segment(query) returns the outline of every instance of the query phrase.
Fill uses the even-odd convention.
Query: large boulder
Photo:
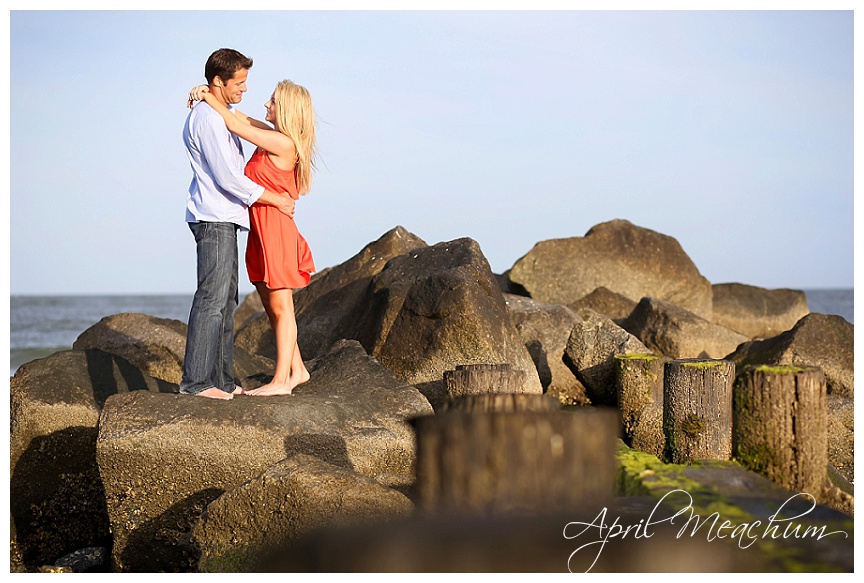
[[[806,295],[803,291],[787,289],[766,289],[737,283],[713,284],[713,323],[738,332],[751,338],[763,338],[772,337],[792,328],[798,320],[809,313]]]
[[[309,455],[298,454],[276,464],[254,479],[224,494],[209,504],[193,531],[192,540],[201,550],[199,572],[259,572],[271,550],[288,545],[319,530],[350,527],[385,522],[410,515],[415,505],[404,495],[354,471],[333,465]]]
[[[312,281],[308,286],[296,291],[294,299],[298,330],[298,345],[304,358],[313,358],[326,352],[335,341],[345,338],[358,338],[357,321],[366,309],[366,289],[373,277],[382,271],[387,262],[393,258],[427,246],[424,241],[401,226],[397,226],[366,246],[358,253],[346,261],[331,268]]]
[[[615,356],[622,354],[646,354],[651,351],[634,336],[616,324],[610,318],[586,308],[576,311],[577,319],[568,338],[564,353],[564,361],[586,387],[591,402],[597,405],[615,405],[617,400],[615,378]]]
[[[370,354],[403,381],[417,386],[437,409],[445,399],[443,373],[465,364],[507,364],[526,373],[525,393],[543,393],[536,368],[509,316],[502,292],[478,244],[472,239],[464,238],[415,250],[392,259],[368,285],[363,312],[354,317],[360,317],[358,338]]]
[[[237,332],[248,319],[253,316],[264,312],[264,308],[260,296],[257,291],[253,291],[252,293],[248,294],[240,304],[234,314],[234,324],[235,332]]]
[[[396,379],[366,354],[356,341],[338,342],[327,355],[307,364],[312,378],[287,397],[238,396],[228,402],[184,395],[131,394],[109,397],[102,414],[96,448],[114,540],[113,553],[115,569],[127,571],[193,571],[197,563],[197,551],[187,543],[190,531],[207,505],[222,494],[258,476],[274,464],[294,454],[304,453],[370,477],[388,487],[406,488],[414,479],[414,435],[406,419],[432,413],[429,403],[416,389]]]
[[[80,334],[74,343],[72,348],[81,350],[95,348],[121,356],[152,377],[179,385],[182,379],[182,374],[187,326],[183,322],[139,313],[121,313],[103,318],[98,322]]]
[[[829,393],[854,398],[854,326],[840,316],[810,313],[799,320],[792,329],[768,339],[750,341],[740,346],[731,354],[726,357],[735,362],[739,370],[749,364],[817,366],[821,368],[826,380]]]
[[[363,248],[359,253],[342,263],[314,275],[308,286],[294,291],[295,315],[298,327],[298,346],[304,359],[314,358],[325,353],[333,343],[341,339],[358,338],[357,321],[364,310],[365,291],[372,277],[381,271],[389,259],[418,248],[426,247],[426,243],[402,227],[397,226]],[[238,329],[235,345],[249,352],[276,360],[275,337],[267,317],[263,310],[252,312],[255,302],[254,295],[260,303],[256,292],[248,300],[250,307],[242,325]]]
[[[109,396],[134,390],[176,392],[176,386],[150,377],[121,357],[95,349],[63,351],[22,365],[10,382],[11,403],[10,418],[10,508],[19,559],[29,566],[52,565],[57,558],[84,547],[107,544],[110,538],[104,491],[96,463],[95,452],[98,419],[104,403]]]
[[[505,294],[505,300],[511,320],[519,333],[535,365],[545,393],[558,399],[563,405],[585,405],[590,403],[583,385],[564,362],[564,351],[571,331],[577,319],[576,313],[565,306],[540,302],[523,296]]]
[[[180,321],[136,313],[123,313],[105,317],[79,335],[72,347],[80,350],[95,348],[121,356],[152,377],[177,385],[182,381],[184,359],[188,326]],[[247,351],[243,346],[235,346],[234,357],[234,371],[236,379],[243,385],[244,379],[261,374],[273,374],[276,364],[270,359]]]
[[[514,264],[508,275],[512,283],[522,287],[533,298],[544,302],[570,305],[602,286],[636,302],[647,295],[668,301],[708,319],[712,316],[712,292],[710,283],[702,275],[674,238],[637,226],[625,220],[613,220],[593,227],[582,237],[542,241]]]
[[[275,361],[277,357],[275,338],[268,316],[263,311],[248,316],[235,335],[235,350],[239,349],[254,355],[266,358]],[[304,360],[312,357],[301,351],[301,355]],[[301,335],[298,334],[298,342]]]
[[[582,298],[568,305],[574,311],[584,308],[588,308],[594,311],[610,318],[617,322],[626,318],[633,310],[636,306],[637,302],[618,293],[610,291],[606,288],[601,286]]]
[[[627,318],[621,322],[621,326],[639,339],[653,352],[667,356],[673,359],[694,358],[722,358],[750,339],[737,332],[712,323],[684,309],[665,301],[645,296]]]

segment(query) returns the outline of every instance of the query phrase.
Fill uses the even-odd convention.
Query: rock
[[[712,292],[710,283],[702,275],[674,238],[637,226],[625,220],[614,220],[593,226],[583,237],[542,241],[513,265],[509,277],[512,283],[523,287],[532,298],[549,303],[572,304],[602,286],[635,302],[646,296],[659,298],[679,306],[707,319],[711,318]]]
[[[586,405],[590,403],[585,393],[585,388],[563,361],[564,352],[571,330],[577,319],[575,312],[564,306],[544,303],[525,297],[505,293],[504,297],[511,320],[519,333],[536,367],[544,392],[557,398],[565,405]]]
[[[710,528],[712,521],[711,514],[716,511],[720,516],[715,524],[719,524],[726,518],[739,531],[737,557],[755,559],[762,565],[752,570],[760,572],[830,572],[853,570],[854,542],[853,522],[849,516],[822,504],[822,500],[830,496],[827,491],[794,495],[760,474],[747,470],[735,461],[701,461],[689,465],[667,464],[650,455],[626,448],[621,442],[618,454],[619,465],[618,482],[620,496],[647,496],[657,502],[664,499],[667,508],[690,509],[675,523],[683,526],[690,519],[690,528],[678,532],[682,540],[693,537],[705,539],[705,530],[694,531],[695,516],[701,517],[700,523]],[[825,527],[819,536],[803,533],[810,526],[817,528]],[[706,539],[717,543],[718,537]],[[744,534],[742,524],[748,525]],[[726,571],[739,571],[737,567]]]
[[[297,291],[294,296],[295,310],[298,326],[298,345],[304,358],[313,358],[325,353],[336,340],[358,338],[357,322],[361,315],[368,309],[366,291],[372,277],[379,273],[390,259],[416,249],[427,247],[425,242],[402,227],[398,226],[366,246],[356,255],[315,278],[307,287]],[[271,342],[274,346],[271,353],[275,355],[275,339],[271,336],[258,341],[260,348]],[[256,327],[259,334],[262,328],[259,322]],[[261,354],[272,354],[264,350]]]
[[[274,334],[268,316],[263,311],[247,318],[237,332],[235,336],[235,349],[240,348],[251,354],[275,361],[277,354]],[[304,360],[310,358],[301,351],[302,356]]]
[[[829,462],[848,482],[854,482],[854,406],[852,398],[832,394],[828,396],[828,428],[827,432],[828,440],[828,454]]]
[[[73,344],[74,349],[96,348],[122,357],[149,375],[178,386],[182,380],[186,341],[188,325],[177,320],[159,318],[145,314],[123,313],[106,317],[83,332]],[[243,384],[243,379],[259,374],[273,374],[276,365],[271,359],[250,353],[242,346],[237,346],[235,341],[234,368],[235,376],[245,388],[250,388],[251,383]]]
[[[251,353],[241,347],[235,345],[234,350],[234,371],[235,381],[242,387],[246,389],[256,388],[270,381],[275,371],[275,354],[273,359],[268,358],[260,355]]]
[[[175,391],[177,387],[143,373],[123,358],[96,349],[63,351],[22,365],[11,380],[10,441],[10,507],[15,543],[22,562],[30,566],[50,564],[66,553],[95,544],[106,544],[110,539],[103,487],[95,457],[98,418],[105,400],[111,395],[140,389],[152,391]]]
[[[192,540],[201,549],[200,572],[261,572],[261,561],[267,557],[270,549],[290,544],[321,529],[332,529],[379,523],[410,515],[415,507],[405,495],[382,485],[370,478],[344,468],[335,466],[311,456],[300,454],[279,462],[254,479],[222,495],[211,503],[193,531]]]
[[[529,295],[525,289],[521,286],[513,283],[510,279],[510,269],[501,274],[493,274],[499,286],[499,289],[505,294],[516,295],[525,297],[529,297]]]
[[[623,328],[641,340],[650,350],[674,359],[697,358],[709,358],[720,359],[736,349],[740,344],[749,341],[748,337],[708,321],[691,312],[665,301],[649,297],[645,297],[621,324]]]
[[[106,547],[87,547],[89,548],[80,549],[61,558],[55,562],[55,566],[70,568],[72,572],[79,573],[101,571],[110,556]]]
[[[95,348],[123,357],[137,367],[151,376],[177,385],[181,382],[187,326],[183,322],[136,313],[124,313],[105,317],[82,333],[73,344],[73,348],[81,350]]]
[[[618,293],[613,292],[601,286],[582,298],[570,304],[569,307],[574,311],[584,308],[588,308],[608,317],[616,322],[627,318],[636,306],[637,302]]]
[[[475,241],[463,239],[430,247],[398,226],[351,259],[333,269],[294,295],[298,327],[298,345],[305,360],[319,354],[335,341],[343,338],[360,340],[367,351],[405,383],[416,385],[437,408],[444,403],[443,372],[462,364],[509,364],[528,373],[530,392],[540,393],[542,389],[533,362],[509,319],[501,292],[485,258]],[[275,359],[275,341],[263,315],[248,320],[238,333],[237,344],[254,353]]]
[[[739,370],[749,364],[816,366],[821,367],[828,386],[828,393],[854,398],[854,326],[840,316],[810,313],[799,320],[792,329],[768,339],[750,341],[738,347],[727,359],[733,360]]]
[[[577,320],[572,329],[566,345],[564,361],[586,387],[590,400],[597,405],[615,405],[616,399],[615,368],[615,354],[643,354],[651,352],[637,338],[614,323],[611,319],[586,308],[576,311]]]
[[[534,363],[510,319],[504,299],[486,259],[475,241],[465,238],[415,250],[391,259],[369,284],[358,316],[359,339],[368,352],[403,382],[416,385],[437,409],[444,403],[443,373],[465,364],[510,364],[514,369],[526,371],[527,377],[526,393],[543,393]]]
[[[427,400],[414,388],[399,381],[368,356],[356,341],[338,342],[328,354],[307,364],[312,378],[288,397],[236,397],[228,402],[184,395],[128,394],[109,398],[103,411],[96,448],[114,538],[113,555],[115,569],[125,571],[193,571],[197,563],[196,550],[188,545],[188,535],[209,502],[259,475],[276,463],[300,452],[373,478],[385,486],[405,488],[412,483],[414,468],[414,434],[405,420],[433,412]]]
[[[737,283],[713,284],[713,323],[735,331],[751,338],[763,338],[772,337],[792,328],[798,320],[809,313],[806,296],[803,291],[787,289],[766,289]]]
[[[248,294],[240,304],[234,314],[234,321],[235,333],[239,330],[248,319],[253,316],[264,312],[264,308],[259,295],[257,291],[253,291],[252,293]]]

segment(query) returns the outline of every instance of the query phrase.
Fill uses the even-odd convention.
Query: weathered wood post
[[[663,393],[664,365],[668,358],[652,354],[622,354],[615,356],[615,377],[618,407],[621,413],[625,442],[635,448],[634,441],[649,441],[649,437],[644,435],[642,440],[636,435],[637,431],[648,431],[657,433],[653,441],[658,442],[662,440],[662,421],[653,425],[645,422],[647,416],[640,422],[645,408],[652,404],[659,404],[662,411]]]
[[[466,395],[498,393],[507,393],[511,394],[524,393],[527,377],[526,371],[512,368],[510,364],[474,364],[472,365],[458,365],[455,370],[445,371],[443,376],[448,398],[452,399]]]
[[[735,365],[732,361],[704,359],[681,359],[666,362],[664,373],[663,424],[666,441],[664,457],[669,463],[688,464],[695,460],[727,460],[731,458],[732,448],[732,396],[735,377]]]
[[[417,436],[417,470],[416,489],[420,508],[427,512],[457,513],[488,516],[508,514],[540,514],[595,503],[602,505],[614,495],[618,417],[614,411],[594,409],[576,411],[467,413],[462,411],[451,411],[412,420]]]
[[[826,483],[828,462],[827,439],[827,394],[826,383],[821,369],[816,367],[778,366],[748,366],[738,375],[734,390],[734,434],[733,441],[735,457],[741,464],[764,475],[782,487],[793,491],[809,493],[818,499]]]
[[[549,411],[560,410],[560,401],[547,395],[523,393],[527,377],[525,371],[513,368],[508,364],[476,364],[457,366],[455,370],[445,371],[443,376],[448,399],[442,411],[455,410],[479,412],[536,411]]]
[[[445,404],[442,410],[447,411],[457,410],[459,411],[479,413],[484,412],[526,412],[533,411],[537,412],[556,411],[561,411],[561,404],[559,400],[544,394],[482,394],[478,395],[466,395],[452,399]]]

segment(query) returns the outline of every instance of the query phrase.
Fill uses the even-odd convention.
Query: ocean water
[[[192,293],[184,295],[111,296],[11,296],[10,301],[10,376],[22,364],[38,358],[42,358],[56,352],[69,349],[80,334],[106,316],[127,312],[143,313],[164,318],[169,318],[187,322],[192,300]],[[805,290],[811,312],[840,315],[853,324],[854,300],[853,288]]]

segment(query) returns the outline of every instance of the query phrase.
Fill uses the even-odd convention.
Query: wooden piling
[[[618,419],[615,411],[592,409],[578,411],[466,413],[462,411],[451,411],[412,420],[417,440],[417,482],[418,505],[424,512],[465,513],[476,515],[535,514],[577,507],[581,504],[608,501],[613,496],[616,467],[615,449],[618,433]]]
[[[748,366],[739,375],[734,386],[734,432],[733,441],[735,457],[741,464],[764,475],[782,487],[798,492],[806,492],[819,498],[827,478],[828,457],[827,438],[827,392],[825,379],[821,369],[816,367],[778,366]]]
[[[471,365],[458,365],[455,370],[445,371],[443,376],[448,398],[452,399],[467,395],[498,393],[516,394],[525,392],[527,373],[508,364],[473,364]]]
[[[562,408],[559,400],[544,394],[481,394],[477,395],[465,395],[454,398],[444,404],[442,411],[451,411],[455,410],[474,413],[489,412],[530,412],[558,411]]]
[[[732,361],[704,359],[680,359],[666,362],[664,372],[663,425],[666,442],[664,453],[665,460],[672,463],[688,464],[695,460],[727,460],[731,458],[732,448],[732,396],[735,377],[735,365]]]
[[[652,354],[624,354],[615,356],[615,378],[618,407],[621,413],[625,441],[628,445],[632,445],[642,412],[645,407],[653,403],[658,403],[662,408],[663,392],[664,364],[670,359]],[[658,426],[661,434],[663,426]]]

